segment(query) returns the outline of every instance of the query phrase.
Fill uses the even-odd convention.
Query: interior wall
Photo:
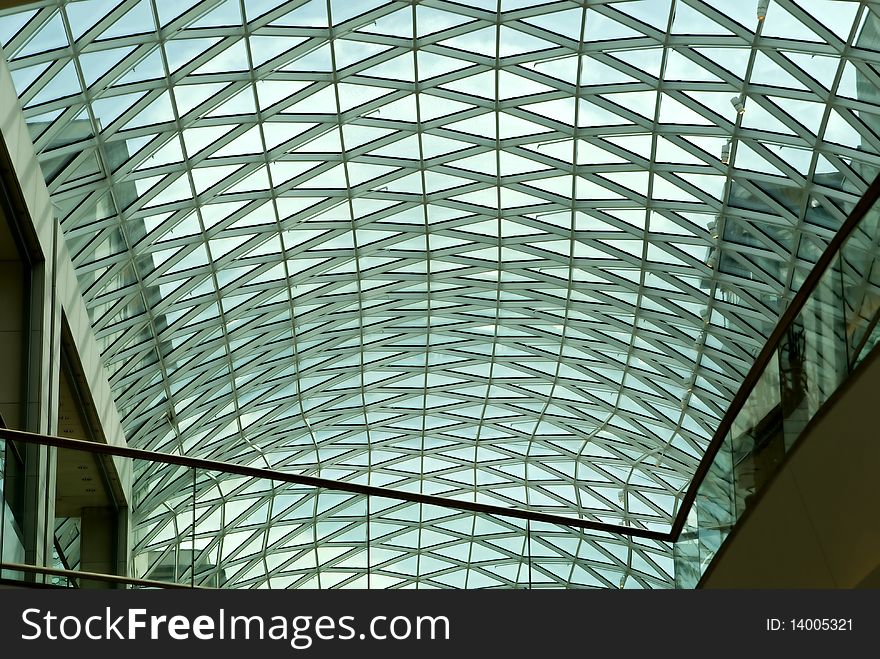
[[[800,439],[780,471],[766,488],[762,496],[741,520],[704,577],[701,588],[837,588],[880,587],[880,489],[877,485],[880,471],[880,425],[877,418],[880,400],[880,351],[875,349]]]

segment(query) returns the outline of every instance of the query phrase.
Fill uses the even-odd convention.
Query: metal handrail
[[[126,577],[111,574],[46,567],[29,564],[1,562],[0,567],[0,575],[4,571],[13,571],[62,577],[79,580],[98,581],[120,585],[131,585],[149,588],[198,589],[204,589],[204,587],[178,583]],[[28,582],[21,582],[21,586],[28,587],[32,585]]]

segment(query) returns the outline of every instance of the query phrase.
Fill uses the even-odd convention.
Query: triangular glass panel
[[[164,65],[161,53],[157,46],[131,67],[127,73],[114,83],[116,86],[149,80],[155,80],[164,77]]]
[[[241,167],[238,165],[224,165],[222,166],[214,166],[194,167],[192,170],[192,176],[196,191],[196,194],[201,194],[220,182],[225,180],[232,176]]]
[[[65,48],[69,45],[67,39],[64,24],[60,12],[56,12],[52,17],[45,21],[42,25],[26,43],[13,56],[19,58],[47,51],[61,48]]]
[[[184,129],[183,134],[184,139],[188,156],[192,158],[201,152],[206,147],[215,143],[224,135],[234,129],[234,126],[226,127],[206,127],[188,128]]]
[[[181,118],[185,117],[189,113],[196,108],[210,99],[215,99],[221,96],[221,91],[227,87],[226,83],[202,83],[204,84],[185,85],[181,84],[174,87],[175,99]],[[198,114],[202,114],[206,111],[204,109]]]
[[[636,80],[633,76],[618,69],[606,63],[592,57],[584,56],[582,62],[582,66],[580,76],[580,82],[581,86],[607,85],[636,82]]]
[[[756,171],[769,174],[783,176],[781,171],[749,146],[746,142],[740,141],[737,145],[735,160],[735,166],[740,169]]]
[[[741,80],[744,79],[748,66],[750,58],[750,51],[744,48],[739,49],[704,47],[695,47],[694,50],[705,57],[708,61],[730,72]]]
[[[299,5],[289,13],[282,17],[274,20],[271,25],[306,27],[327,27],[329,26],[326,8],[327,4],[326,0],[310,0]]]
[[[438,42],[443,45],[470,53],[473,53],[487,57],[496,58],[496,52],[495,48],[496,40],[496,27],[487,27],[478,29]]]
[[[603,97],[630,112],[633,112],[653,121],[657,97],[657,92],[651,91],[635,91],[631,92],[617,92],[604,94]]]
[[[805,127],[814,135],[818,135],[821,125],[826,104],[822,103],[785,98],[780,96],[767,97],[783,109],[789,116]]]
[[[454,114],[471,110],[476,106],[462,102],[429,94],[422,94],[419,99],[421,115],[421,119],[423,123],[433,121],[442,117],[448,117]]]
[[[314,139],[312,139],[298,147],[297,151],[301,153],[324,153],[335,154],[343,152],[338,129],[333,128],[322,134]]]
[[[643,196],[647,195],[648,189],[649,174],[646,170],[641,172],[616,172],[604,174],[603,177],[617,184],[635,192]]]
[[[697,35],[731,35],[729,30],[688,4],[683,3],[676,3],[672,28],[672,32],[676,34]]]
[[[87,0],[83,2],[73,3],[66,6],[67,15],[71,30],[75,40],[81,37],[112,10],[118,6],[118,3],[113,0]]]
[[[209,49],[221,39],[217,38],[200,38],[198,39],[172,39],[165,42],[164,46],[170,72],[173,73]]]
[[[139,0],[127,13],[114,23],[99,36],[101,40],[119,37],[126,37],[134,34],[149,33],[154,32],[156,28],[155,24],[150,0]]]
[[[574,55],[566,57],[546,59],[528,63],[523,66],[534,71],[542,76],[562,81],[569,84],[575,85],[579,84],[578,77],[578,58]],[[553,85],[553,80],[548,80],[547,85]],[[584,60],[584,65],[588,64],[585,55]]]
[[[763,106],[770,103],[767,99],[761,99],[751,98],[747,103],[747,107],[742,119],[742,125],[745,127],[762,131],[768,131],[780,133],[788,135],[796,135],[795,131],[786,124],[781,121],[777,116]],[[772,108],[776,113],[780,112],[778,108]]]
[[[246,0],[244,7],[245,17],[248,22],[251,23],[256,19],[262,17],[270,11],[279,9],[279,4],[273,0]]]
[[[669,49],[664,74],[664,80],[689,81],[710,83],[723,82],[719,77],[702,66],[699,62],[699,58],[692,59],[676,49]]]
[[[652,48],[622,51],[614,53],[614,57],[654,78],[659,78],[663,61],[664,50],[660,48]]]
[[[755,57],[754,70],[753,68],[751,79],[753,83],[798,90],[807,90],[806,85],[801,82],[790,72],[782,68],[781,64],[771,57],[759,50]]]
[[[663,175],[657,174],[654,179],[652,194],[653,199],[683,202],[698,202],[702,201],[684,190],[673,182],[669,180]]]
[[[160,27],[164,27],[191,9],[192,8],[175,0],[153,0],[159,19]]]
[[[419,4],[416,9],[416,21],[418,36],[421,37],[446,30],[468,22],[470,18],[462,14],[433,8]]]
[[[228,73],[232,71],[245,71],[248,67],[248,57],[246,45],[244,39],[240,39],[231,45],[227,45],[225,50],[213,56],[213,58],[193,71],[195,75],[218,73]]]
[[[239,115],[246,114],[250,115],[256,113],[256,104],[253,89],[250,85],[236,94],[208,113],[207,117],[218,117]]]
[[[236,156],[260,154],[264,152],[261,135],[260,127],[253,126],[224,146],[212,154],[213,157]]]
[[[824,43],[825,39],[820,37],[803,23],[791,14],[779,3],[773,2],[767,11],[767,16],[764,22],[764,29],[762,35],[766,37],[775,37]]]
[[[522,31],[513,28],[503,24],[500,29],[500,51],[499,56],[504,57],[519,56],[525,53],[529,53],[558,48],[558,44],[542,39]]]
[[[571,10],[549,12],[546,14],[524,18],[524,22],[541,28],[548,32],[547,40],[551,40],[555,35],[561,35],[576,41],[581,41],[581,27],[583,16],[583,10],[579,9],[569,9]]]
[[[282,67],[281,71],[299,71],[326,72],[332,70],[332,56],[329,44],[324,44],[290,62]]]
[[[304,173],[314,167],[316,163],[307,161],[277,161],[269,164],[270,171],[273,185],[278,187]]]
[[[174,115],[170,99],[170,95],[168,91],[164,91],[148,105],[139,111],[135,117],[125,124],[124,128],[126,129],[166,122],[170,122],[174,120]]]
[[[333,0],[331,5],[332,19],[332,24],[335,26],[346,22],[365,13],[365,8],[359,3],[355,3],[344,0]]]
[[[628,39],[634,37],[644,37],[643,33],[635,29],[621,23],[608,16],[593,9],[588,9],[586,20],[586,28],[583,41],[592,42],[606,40]],[[579,38],[578,35],[573,38]]]
[[[571,198],[572,192],[572,176],[568,175],[560,175],[539,179],[533,179],[528,181],[527,185],[543,190],[566,200]]]
[[[670,13],[674,11],[669,0],[638,0],[614,7],[624,13],[660,31],[665,33],[670,20]]]
[[[389,93],[388,88],[377,87],[365,85],[346,83],[338,83],[339,100],[342,112],[347,112],[355,108],[375,100]]]
[[[381,107],[381,110],[375,110],[376,118],[396,120],[414,123],[417,119],[416,100],[414,96],[409,95],[398,100]]]
[[[345,39],[337,39],[334,43],[334,52],[335,56],[336,70],[340,71],[345,68],[367,60],[389,49],[389,46],[385,45]],[[369,68],[359,67],[368,75],[373,76],[373,66],[371,63]],[[411,52],[405,54],[404,57],[409,57],[410,61],[413,59]],[[374,74],[378,77],[387,77],[380,74]]]
[[[546,203],[545,199],[531,195],[521,191],[512,189],[508,187],[501,187],[501,204],[502,208],[525,208]]]
[[[263,130],[267,148],[272,150],[284,143],[308,131],[317,125],[312,123],[270,122],[263,122]]]
[[[632,121],[623,117],[615,113],[613,109],[608,109],[596,103],[582,99],[579,101],[578,114],[578,127],[585,128],[600,126],[631,125]]]
[[[4,17],[0,24],[0,46],[8,46],[9,43],[34,16],[38,10],[31,10],[8,15]]]
[[[273,63],[273,68],[277,68],[280,64],[285,62],[291,57],[290,52],[305,41],[305,37],[288,37],[252,35],[249,37],[254,68],[263,67],[269,60],[273,60],[283,54],[288,53],[278,61]]]
[[[625,136],[606,137],[606,141],[642,157],[646,160],[650,160],[651,156],[651,152],[652,140],[650,135],[635,135]]]
[[[331,114],[335,115],[337,112],[336,97],[335,90],[331,84],[313,92],[308,96],[287,107],[283,111],[284,114]]]
[[[31,107],[46,102],[81,93],[81,88],[74,63],[70,61],[50,79],[46,81],[46,76],[41,77],[41,81],[43,85],[42,89],[24,103],[26,107]]]
[[[352,151],[362,146],[372,142],[390,136],[396,132],[385,128],[347,124],[343,124],[343,132],[344,146],[347,151]]]
[[[409,39],[412,39],[412,9],[409,7],[405,7],[379,17],[374,21],[358,27],[357,31],[367,33],[387,35]]]
[[[259,168],[231,187],[225,190],[224,193],[231,194],[245,192],[252,192],[269,189],[270,185],[266,166],[260,166]]]
[[[261,111],[264,111],[280,101],[284,100],[308,86],[308,82],[302,81],[256,80],[256,87]]]
[[[484,72],[462,78],[443,84],[442,88],[460,92],[474,96],[485,98],[494,98],[495,94],[496,77],[494,71],[486,71]]]
[[[442,190],[446,190],[462,186],[471,184],[473,181],[456,176],[452,176],[445,174],[428,171],[425,174],[425,185],[426,193],[431,194]]]
[[[799,69],[815,79],[824,87],[829,90],[833,87],[834,83],[840,63],[840,60],[836,57],[790,51],[785,51],[783,54],[796,65]]]
[[[536,123],[510,114],[506,112],[500,112],[498,119],[498,137],[502,139],[517,138],[544,133],[553,131],[551,128]]]
[[[700,125],[707,126],[715,125],[715,122],[692,109],[669,94],[663,93],[661,98],[659,118],[659,122],[663,124],[678,124],[686,126],[696,126]]]
[[[860,126],[865,134],[876,139],[875,133],[867,128],[853,116],[852,111],[842,108],[833,108],[829,114],[824,135],[825,140],[857,149],[866,145],[867,139],[855,127]]]
[[[27,67],[10,70],[10,75],[13,81],[16,90],[19,96],[23,96],[33,82],[39,78],[39,76],[49,68],[50,64],[48,62]]]
[[[138,165],[137,170],[147,169],[153,167],[175,163],[183,162],[183,154],[179,137],[175,136]]]
[[[547,86],[527,78],[505,71],[500,71],[498,81],[499,89],[499,98],[506,99],[545,93],[555,91],[552,87]]]
[[[672,139],[661,136],[657,138],[656,161],[660,162],[693,165],[699,165],[706,164],[704,160],[688,151],[683,147],[675,143]]]
[[[197,20],[191,26],[192,28],[213,27],[238,26],[242,24],[242,19],[240,5],[240,0],[224,0],[221,3]]]
[[[722,199],[725,182],[725,176],[707,173],[703,174],[684,172],[677,175],[693,186],[694,190],[710,195],[716,199]]]
[[[394,167],[379,165],[354,162],[350,162],[347,167],[350,186],[360,186],[364,183],[371,180],[393,171],[396,171]]]
[[[589,180],[579,176],[576,182],[576,198],[587,200],[600,200],[621,199],[625,198],[621,194],[614,192],[603,186],[595,180]]]

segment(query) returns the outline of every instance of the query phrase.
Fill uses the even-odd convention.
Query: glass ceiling
[[[670,543],[393,502],[393,491],[415,492],[589,520],[625,529],[665,532],[719,419],[792,293],[878,169],[880,54],[876,3],[829,0],[728,0],[545,1],[209,0],[186,5],[176,0],[51,0],[1,12],[0,37],[82,288],[130,445],[389,488],[392,497],[368,516],[362,496],[294,488],[273,508],[277,487],[203,486],[199,496],[204,521],[230,500],[243,510],[194,540],[204,559],[223,564],[229,586],[522,586],[525,547],[541,546],[527,583],[544,586],[664,587],[673,584]],[[157,470],[139,469],[138,553],[154,557],[181,545],[171,491]],[[286,561],[306,527],[314,550],[311,564]]]

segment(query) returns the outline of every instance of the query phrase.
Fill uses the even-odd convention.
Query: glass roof
[[[78,275],[130,445],[347,481],[601,522],[621,528],[666,532],[715,427],[779,315],[826,243],[878,170],[878,6],[841,0],[726,1],[424,0],[206,0],[188,5],[174,0],[51,0],[4,11],[0,37]],[[348,496],[347,523],[363,530],[345,544],[351,555],[392,543],[372,586],[517,586],[526,523],[446,510],[467,521],[433,544],[422,537],[436,518],[416,503],[393,523],[418,531],[419,542],[395,545],[396,532],[366,520],[362,497]],[[669,543],[553,526],[539,533],[548,566],[541,585],[671,586]],[[284,563],[305,523],[318,537],[340,511],[300,487],[297,496],[316,499],[308,520],[242,515],[211,532],[249,538],[225,566],[229,585],[320,585]],[[138,484],[150,506],[135,522],[141,553],[159,553],[172,543],[173,508],[150,494],[155,472],[142,468]],[[322,585],[360,585],[369,565],[343,569]],[[257,487],[242,499],[254,515],[276,490]],[[200,495],[206,517],[220,495],[206,484]]]

